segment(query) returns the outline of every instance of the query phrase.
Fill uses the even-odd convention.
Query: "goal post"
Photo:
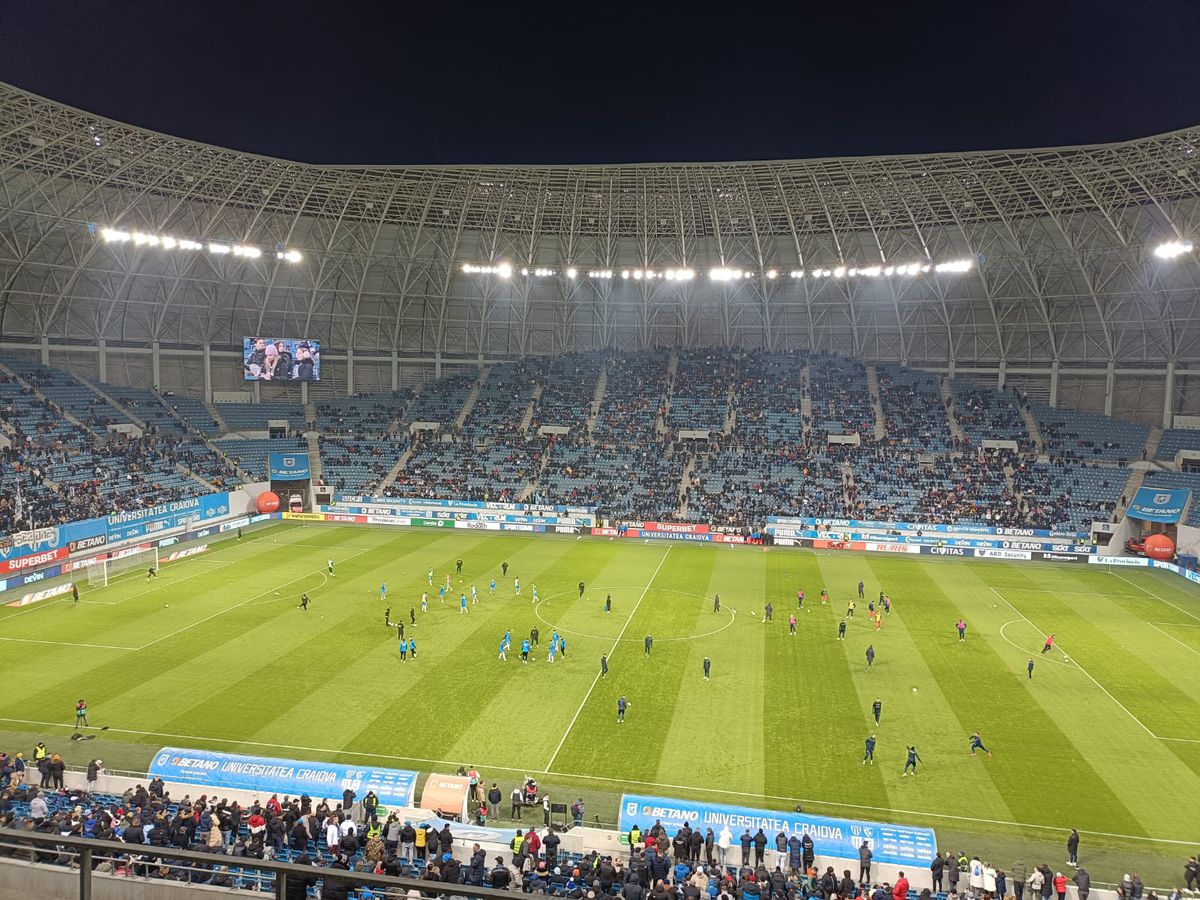
[[[92,586],[106,586],[113,580],[123,575],[138,571],[145,572],[151,568],[159,569],[159,548],[155,545],[127,548],[109,553],[88,568],[88,583]]]

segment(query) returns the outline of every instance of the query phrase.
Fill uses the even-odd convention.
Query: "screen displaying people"
[[[319,381],[320,351],[319,341],[311,339],[278,339],[247,336],[244,340],[244,379],[250,381]]]

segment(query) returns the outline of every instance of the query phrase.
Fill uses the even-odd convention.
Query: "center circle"
[[[572,591],[566,590],[542,597],[534,608],[535,617],[544,624],[564,634],[602,641],[613,641],[612,637],[567,629],[542,616],[541,609],[553,599],[572,595]],[[655,643],[662,643],[690,641],[714,635],[730,627],[735,619],[735,615],[728,606],[723,604],[720,613],[728,614],[729,620],[719,627],[708,631],[686,636],[661,638],[655,637]],[[655,588],[654,591],[699,599],[709,603],[711,599],[697,593],[669,589],[661,589]],[[616,591],[628,591],[643,592],[647,589],[643,586],[604,588],[599,589],[605,593]],[[622,637],[619,642],[641,643],[643,637],[628,638]]]

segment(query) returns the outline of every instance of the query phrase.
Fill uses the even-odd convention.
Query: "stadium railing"
[[[147,869],[166,866],[175,872],[190,876],[225,868],[231,881],[228,890],[259,890],[283,900],[289,896],[288,883],[315,878],[320,881],[336,879],[354,891],[365,888],[372,891],[371,896],[399,897],[415,890],[423,897],[434,897],[450,894],[470,900],[511,900],[512,892],[458,883],[451,885],[435,882],[269,860],[190,850],[6,829],[0,829],[0,865],[29,865],[39,871],[77,870],[77,897],[81,900],[91,900],[96,878],[135,879],[167,888],[174,885],[186,890],[204,883],[197,880],[159,879],[116,874],[118,866],[124,867],[132,855],[138,857],[137,867]],[[13,860],[16,853],[47,857],[47,862]],[[97,872],[95,867],[111,862],[113,872]],[[10,886],[15,887],[12,870],[3,880]]]

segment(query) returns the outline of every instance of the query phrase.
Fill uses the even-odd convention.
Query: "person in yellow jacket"
[[[628,843],[631,848],[635,848],[639,846],[641,839],[641,833],[636,823],[631,829],[628,836]]]
[[[426,853],[427,833],[425,829],[418,827],[415,832],[415,839],[414,844],[417,853],[417,857],[422,860],[426,858]]]

